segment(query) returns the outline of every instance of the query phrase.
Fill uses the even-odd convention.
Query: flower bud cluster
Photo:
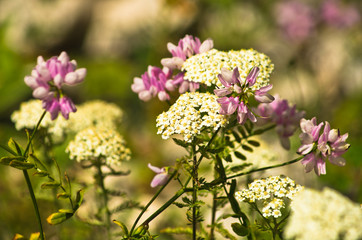
[[[32,71],[31,76],[26,76],[24,79],[26,85],[33,89],[33,95],[34,97],[43,101],[43,108],[50,112],[52,120],[56,119],[60,111],[64,118],[68,120],[70,112],[75,112],[76,110],[75,106],[70,98],[64,96],[61,90],[63,84],[73,86],[82,82],[86,74],[86,69],[84,68],[76,69],[77,65],[75,60],[70,61],[66,52],[62,52],[58,57],[52,57],[46,61],[40,56],[38,57],[36,66]]]
[[[289,177],[275,176],[271,176],[265,179],[258,179],[254,181],[248,185],[248,189],[244,189],[236,193],[236,199],[243,202],[255,203],[258,201],[263,201],[263,206],[262,213],[264,217],[271,217],[277,218],[281,216],[281,209],[285,207],[284,199],[291,199],[303,188],[301,185],[295,184],[294,180],[290,179]]]
[[[130,160],[130,149],[125,146],[125,141],[122,136],[118,134],[118,132],[112,129],[107,129],[92,127],[83,130],[79,132],[66,148],[66,152],[69,153],[71,159],[79,161],[94,161],[99,159],[105,162],[106,165],[113,166],[119,166],[124,161]]]
[[[303,119],[300,121],[300,125],[302,132],[300,135],[302,145],[298,150],[298,154],[305,155],[301,162],[305,167],[306,172],[310,172],[313,168],[318,177],[321,174],[326,174],[326,162],[327,158],[332,164],[339,166],[345,166],[345,159],[341,155],[345,153],[349,149],[350,145],[346,141],[348,137],[348,133],[341,136],[339,130],[330,128],[330,124],[326,121],[325,123],[324,130],[320,136],[320,132],[323,126],[323,122],[317,125],[317,121],[315,117],[310,120]]]
[[[183,135],[185,141],[191,142],[195,136],[199,134],[203,128],[211,128],[215,130],[221,126],[225,126],[228,122],[225,116],[219,114],[219,105],[217,102],[217,96],[209,93],[188,92],[181,95],[175,103],[171,106],[167,112],[164,112],[157,117],[156,123],[156,127],[158,127],[158,134],[161,134],[163,139],[168,139],[171,135],[178,134]]]

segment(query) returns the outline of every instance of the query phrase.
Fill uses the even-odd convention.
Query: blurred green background
[[[11,113],[19,108],[21,102],[31,99],[31,90],[23,82],[24,76],[29,75],[36,62],[37,55],[41,55],[46,59],[63,51],[67,52],[71,59],[76,59],[79,67],[87,67],[88,73],[85,82],[68,92],[77,105],[91,99],[100,99],[118,104],[125,111],[126,119],[121,127],[133,154],[133,160],[124,167],[132,171],[126,182],[133,183],[121,185],[128,190],[130,197],[139,198],[145,193],[151,194],[155,191],[148,186],[153,174],[146,166],[149,161],[157,166],[172,165],[176,156],[180,154],[176,148],[171,148],[156,134],[155,119],[160,112],[167,109],[167,105],[156,100],[144,104],[130,88],[134,77],[142,75],[149,65],[160,66],[160,58],[171,57],[166,46],[168,42],[176,43],[187,33],[203,39],[212,38],[216,49],[223,50],[253,48],[268,55],[276,66],[271,81],[274,86],[272,92],[296,104],[298,109],[307,111],[306,119],[317,115],[318,121],[329,121],[332,128],[339,128],[342,134],[348,132],[351,148],[345,155],[347,162],[346,167],[337,167],[327,163],[327,175],[316,178],[313,173],[304,174],[301,167],[298,174],[292,171],[283,173],[316,188],[328,186],[337,190],[356,202],[362,202],[362,173],[361,169],[362,143],[362,43],[361,0],[337,1],[307,0],[303,1],[237,0],[141,0],[126,1],[122,0],[0,0],[0,143],[5,144],[11,136],[20,141],[24,141],[25,133],[16,131],[10,119]],[[10,239],[16,232],[28,235],[37,229],[33,211],[24,180],[21,172],[5,166],[0,166],[0,239]],[[94,228],[75,220],[71,220],[60,227],[46,226],[46,231],[50,233],[48,239],[101,239]],[[51,202],[39,199],[44,219],[54,210]],[[63,169],[72,166],[66,155],[59,150]],[[297,148],[299,141],[297,135],[293,140],[294,152]],[[134,219],[134,213],[126,212],[122,217]]]

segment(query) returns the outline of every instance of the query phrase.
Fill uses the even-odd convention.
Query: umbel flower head
[[[219,105],[217,102],[217,98],[215,95],[208,93],[190,92],[186,92],[179,97],[175,103],[171,106],[167,112],[163,112],[157,117],[156,126],[158,130],[157,134],[161,134],[163,139],[168,139],[171,135],[178,134],[183,135],[184,140],[188,142],[192,141],[196,135],[200,134],[202,129],[209,128],[215,130],[221,126],[226,126],[227,122],[228,122],[225,116],[219,114]]]
[[[80,83],[83,81],[86,74],[86,69],[84,68],[77,69],[77,64],[75,60],[70,61],[66,52],[62,52],[58,57],[55,56],[45,61],[42,56],[38,57],[36,66],[32,71],[31,76],[27,76],[23,79],[27,85],[33,89],[33,95],[34,97],[43,101],[43,108],[47,110],[51,115],[52,120],[56,119],[60,111],[65,119],[68,119],[70,112],[75,112],[76,108],[71,99],[64,95],[61,89],[63,84],[72,86]]]
[[[279,137],[281,144],[285,149],[290,150],[290,144],[289,137],[291,137],[297,129],[301,120],[305,114],[305,112],[296,110],[296,105],[290,105],[286,99],[282,99],[276,94],[275,99],[272,103],[268,104],[264,103],[259,104],[255,112],[261,117],[257,121],[258,125],[262,125],[268,123],[272,123],[276,124],[276,131]]]
[[[257,77],[260,71],[258,67],[253,67],[243,82],[240,78],[240,74],[237,66],[232,72],[223,67],[221,70],[221,74],[217,75],[224,88],[219,89],[215,89],[214,92],[219,98],[217,101],[221,104],[220,114],[226,115],[230,115],[237,111],[237,120],[239,124],[244,124],[247,118],[248,119],[253,122],[256,122],[256,118],[249,108],[248,105],[249,100],[249,96],[254,96],[257,101],[264,103],[269,103],[273,101],[274,97],[267,93],[273,86],[270,84],[253,91],[251,87],[255,85]],[[228,97],[226,96],[231,95]]]
[[[130,160],[130,149],[126,147],[125,141],[121,135],[114,129],[97,128],[95,127],[90,127],[79,132],[75,137],[69,144],[66,149],[70,156],[70,158],[79,161],[95,161],[99,160],[110,166],[119,166],[124,161]]]
[[[346,141],[348,137],[348,133],[341,136],[339,130],[330,128],[330,124],[326,121],[323,132],[320,136],[320,132],[323,126],[323,122],[317,125],[317,121],[315,117],[310,120],[302,119],[301,118],[300,125],[302,132],[300,135],[302,145],[298,150],[298,154],[305,155],[301,162],[305,167],[306,172],[310,172],[313,168],[318,177],[321,174],[326,174],[326,162],[327,158],[332,164],[339,166],[345,166],[345,159],[341,155],[345,153],[349,149],[350,145]]]
[[[240,191],[235,193],[236,199],[242,202],[255,203],[259,201],[263,203],[262,213],[265,218],[271,217],[277,218],[282,216],[281,209],[285,207],[285,203],[284,203],[286,199],[293,199],[296,194],[303,188],[301,185],[295,184],[294,180],[290,179],[289,177],[275,176],[271,176],[265,179],[258,179],[254,181],[248,185],[248,189],[244,189]]]

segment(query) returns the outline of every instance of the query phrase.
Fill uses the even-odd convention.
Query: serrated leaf
[[[250,147],[246,145],[242,145],[242,148],[246,151],[253,152],[253,149]]]
[[[129,236],[128,230],[125,224],[116,220],[113,220],[113,222],[119,226],[119,228],[120,226],[122,230],[124,235]]]
[[[60,185],[60,183],[56,182],[45,182],[47,183],[43,183],[41,186],[42,189],[54,189],[59,187]]]
[[[187,234],[191,235],[192,233],[192,229],[188,227],[180,227],[176,228],[165,228],[160,231],[161,233],[178,234]]]
[[[60,224],[68,219],[73,216],[73,213],[63,212],[57,212],[52,214],[47,218],[47,222],[52,225]]]
[[[18,160],[12,160],[9,165],[10,166],[21,170],[25,170],[29,169],[34,168],[35,165],[31,163],[27,162],[20,161]]]
[[[246,236],[250,233],[249,232],[248,228],[238,223],[232,223],[231,226],[233,230],[237,235],[242,236]]]
[[[22,155],[22,149],[20,145],[12,138],[10,138],[8,142],[8,144],[9,148],[15,152],[20,156]]]
[[[6,157],[2,157],[0,160],[0,164],[6,165],[10,165],[10,162],[14,160],[23,161],[25,161],[25,157],[19,156],[4,156]]]
[[[189,146],[189,143],[186,142],[182,140],[176,138],[172,138],[175,143],[180,146],[186,148]]]
[[[179,208],[183,208],[188,206],[190,205],[178,202],[174,202],[173,204]]]
[[[64,193],[58,193],[56,197],[59,199],[67,199],[71,196],[67,193],[63,192]]]
[[[245,155],[237,151],[234,152],[234,153],[236,157],[244,161],[247,159]]]
[[[255,147],[259,147],[260,145],[260,143],[258,141],[250,140],[246,142],[250,143],[249,144]]]
[[[215,229],[219,234],[223,236],[224,240],[225,239],[237,240],[236,237],[235,237],[228,231],[219,224],[217,224]]]

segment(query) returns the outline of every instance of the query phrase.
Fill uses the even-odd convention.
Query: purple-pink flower
[[[300,111],[296,110],[296,105],[290,105],[287,100],[283,99],[282,100],[277,94],[274,101],[269,104],[261,103],[256,110],[256,113],[261,117],[258,120],[258,124],[261,125],[268,123],[272,123],[276,124],[276,131],[279,137],[281,144],[285,149],[290,150],[290,144],[289,137],[292,136],[299,126],[300,120],[304,117],[305,113],[304,111]]]
[[[24,78],[26,85],[33,89],[33,97],[43,100],[43,108],[50,112],[52,120],[56,119],[60,111],[64,118],[68,119],[70,111],[75,113],[76,109],[71,99],[63,95],[61,88],[64,85],[68,85],[73,86],[82,82],[86,75],[86,69],[84,68],[77,69],[77,64],[75,60],[70,60],[66,52],[63,51],[58,57],[54,56],[46,61],[40,56],[38,57],[36,66],[32,71],[31,75]]]
[[[302,42],[310,36],[314,29],[316,24],[316,20],[312,8],[305,4],[301,2],[297,1],[284,1],[276,6],[276,14],[277,22],[284,34],[286,38],[294,42]]]
[[[167,45],[168,51],[172,54],[173,58],[165,58],[161,60],[161,64],[171,69],[181,69],[183,62],[189,57],[193,56],[193,55],[205,52],[213,48],[213,41],[210,39],[205,40],[202,44],[200,40],[200,39],[196,37],[194,37],[190,35],[186,35],[184,38],[180,39],[177,46],[172,43],[169,42]]]
[[[153,166],[149,163],[148,166],[153,172],[157,173],[156,175],[151,182],[151,186],[152,188],[166,184],[166,183],[169,178],[168,172],[166,168],[165,167],[161,168],[160,168]]]
[[[267,92],[272,88],[271,84],[254,91],[249,87],[252,87],[255,83],[260,70],[258,67],[254,67],[250,72],[246,78],[244,83],[241,82],[239,71],[237,67],[232,71],[225,68],[221,68],[221,73],[217,76],[225,88],[215,89],[214,92],[220,98],[217,100],[221,107],[219,113],[223,115],[230,115],[237,111],[237,120],[239,124],[244,124],[247,119],[253,122],[256,122],[256,117],[251,111],[248,106],[248,101],[249,95],[253,95],[257,101],[265,103],[269,103],[273,101],[274,97]],[[232,95],[228,97],[228,95]]]
[[[360,19],[360,15],[358,11],[355,7],[351,6],[343,6],[340,1],[332,0],[326,0],[323,4],[322,6],[321,15],[322,18],[326,23],[339,28],[347,28],[352,26],[357,23]]]
[[[328,159],[332,164],[340,166],[345,166],[345,159],[341,155],[345,153],[351,145],[345,142],[348,138],[348,134],[341,135],[337,129],[331,129],[329,123],[325,122],[324,130],[320,136],[320,132],[323,126],[323,122],[317,125],[316,119],[315,117],[310,120],[302,119],[300,125],[302,132],[300,135],[302,146],[298,149],[298,153],[305,156],[304,157],[301,162],[305,167],[306,172],[309,172],[313,169],[318,176],[322,174],[326,174],[326,160]]]

